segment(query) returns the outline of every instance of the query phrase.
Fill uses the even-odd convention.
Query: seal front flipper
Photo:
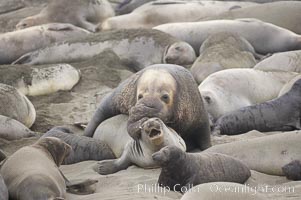
[[[68,192],[74,194],[82,195],[93,194],[95,192],[95,188],[90,187],[99,181],[98,180],[94,180],[88,179],[87,180],[83,180],[78,182],[74,181],[70,182],[66,185],[67,191]]]

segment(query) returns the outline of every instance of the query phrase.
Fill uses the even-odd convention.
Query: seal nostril
[[[161,134],[161,131],[160,130],[152,129],[150,132],[149,136],[151,137],[151,138]]]

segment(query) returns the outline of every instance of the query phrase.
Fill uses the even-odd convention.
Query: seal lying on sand
[[[288,30],[269,23],[264,22],[256,19],[239,19],[235,20],[216,20],[200,22],[176,23],[164,24],[153,28],[165,32],[183,41],[185,41],[192,45],[196,52],[197,52],[201,45],[210,35],[221,32],[227,32],[240,35],[246,39],[254,48],[257,53],[261,54],[265,54],[279,52],[289,51],[294,50],[301,49],[301,36],[294,33]]]
[[[194,50],[188,43],[181,41],[169,35],[156,30],[132,29],[130,30],[120,30],[100,33],[86,38],[64,43],[58,44],[26,54],[16,61],[15,64],[42,64],[74,62],[90,59],[108,49],[113,51],[133,69],[138,71],[151,64],[166,63],[172,63],[182,65],[192,64],[196,57]]]
[[[107,0],[84,0],[86,1],[80,0],[51,0],[47,7],[42,10],[39,14],[32,16],[26,18],[20,21],[16,26],[17,29],[21,29],[26,28],[33,26],[50,23],[56,22],[65,23],[69,23],[74,25],[88,30],[92,32],[95,32],[97,28],[96,24],[100,23],[107,18],[114,16],[114,11],[110,4]]]
[[[103,98],[94,115],[85,130],[85,135],[92,137],[99,124],[111,117],[120,114],[129,114],[129,118],[127,130],[130,135],[135,139],[139,139],[141,135],[141,124],[149,118],[158,117],[169,127],[175,130],[184,140],[188,149],[196,148],[205,149],[211,146],[209,123],[207,113],[204,108],[202,99],[195,82],[190,72],[186,69],[178,65],[162,64],[150,66],[139,72],[133,75],[119,85],[114,91]]]
[[[122,123],[120,127],[112,128],[110,133],[104,129],[108,128],[105,125],[101,124],[95,132],[100,136],[97,138],[101,139],[106,140],[107,137],[114,137],[115,140],[120,141],[126,141],[127,142],[120,158],[113,160],[105,160],[98,163],[96,165],[94,168],[98,173],[104,175],[114,173],[123,169],[125,169],[131,165],[134,164],[144,168],[154,168],[159,166],[152,160],[152,154],[158,151],[165,146],[174,145],[181,149],[181,150],[186,151],[186,146],[184,141],[173,129],[166,127],[164,123],[158,118],[150,118],[141,125],[141,139],[137,140],[133,140],[126,132],[126,123]],[[114,136],[111,132],[114,130],[118,131],[117,136]],[[127,117],[119,116],[123,119]],[[114,121],[109,119],[109,123]],[[124,131],[119,131],[117,130],[122,130]]]
[[[35,120],[36,116],[36,112],[34,107],[27,97],[22,94],[15,88],[11,86],[3,84],[0,83],[0,115],[15,119],[23,124],[27,127],[31,127],[33,124]]]
[[[277,131],[288,131],[297,129],[301,129],[301,79],[297,80],[289,91],[283,95],[275,99],[263,103],[241,108],[232,112],[226,114],[220,117],[215,124],[214,132],[221,134],[232,135],[244,133],[253,130],[264,132]]]
[[[281,168],[294,160],[301,160],[301,151],[300,147],[301,137],[301,131],[293,131],[291,132],[285,132],[277,134],[271,135],[266,136],[253,139],[249,139],[241,141],[237,141],[229,143],[224,144],[216,145],[206,150],[205,152],[212,153],[222,153],[227,155],[232,156],[244,162],[250,169],[255,170],[262,173],[273,175],[283,176],[284,174]]]
[[[192,186],[204,183],[221,181],[228,182],[244,183],[251,175],[251,173],[247,166],[240,161],[236,159],[226,155],[215,153],[187,153],[178,148],[174,146],[168,146],[163,148],[158,152],[153,154],[153,158],[162,168],[159,178],[158,182],[161,186],[168,187],[172,190],[183,192],[183,188],[187,190]]]
[[[48,24],[40,26],[33,27],[26,29],[12,32],[4,33],[0,35],[0,64],[10,64],[21,56],[29,52],[37,50],[41,48],[44,48],[48,46],[57,42],[67,41],[68,40],[77,38],[77,39],[85,37],[90,33],[83,29],[74,26],[70,24],[66,24],[52,23],[53,24]]]
[[[90,138],[82,136],[77,135],[73,133],[68,129],[63,127],[56,127],[54,128],[53,128],[43,135],[43,137],[55,137],[60,139],[72,147],[72,148],[69,155],[65,157],[62,163],[63,164],[70,164],[77,163],[82,161],[91,160],[95,160],[114,159],[115,157],[109,146],[104,143],[105,142],[100,141]]]

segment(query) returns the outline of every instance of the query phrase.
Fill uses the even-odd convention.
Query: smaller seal
[[[183,188],[188,189],[195,185],[211,182],[229,182],[244,183],[251,175],[249,168],[242,162],[232,157],[225,155],[217,153],[187,153],[175,146],[168,146],[163,148],[158,152],[153,154],[153,158],[162,168],[159,178],[158,182],[159,186],[168,187],[172,190],[183,192]]]

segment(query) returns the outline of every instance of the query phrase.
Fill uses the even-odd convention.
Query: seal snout
[[[149,137],[152,138],[156,136],[157,136],[161,135],[161,131],[156,129],[151,129],[150,134],[149,132]]]

